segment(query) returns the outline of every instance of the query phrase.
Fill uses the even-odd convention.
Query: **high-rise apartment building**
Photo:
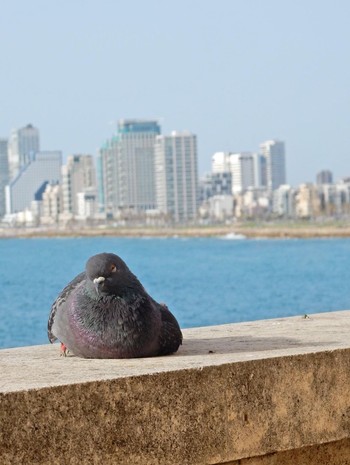
[[[39,130],[31,124],[29,124],[22,128],[13,130],[10,137],[8,145],[8,154],[10,178],[12,180],[18,173],[22,167],[26,166],[40,149]]]
[[[234,153],[230,155],[230,165],[232,177],[232,193],[235,194],[241,193],[245,191],[250,187],[255,185],[254,158],[252,152],[242,152],[240,153]]]
[[[117,133],[101,148],[99,156],[99,170],[104,189],[99,194],[100,199],[103,199],[107,215],[116,216],[123,211],[140,213],[150,209],[154,209],[156,205],[155,186],[154,147],[156,136],[160,134],[160,127],[157,121],[151,120],[126,119],[118,122]]]
[[[42,224],[48,224],[57,223],[59,219],[59,215],[61,214],[61,204],[62,198],[61,191],[61,187],[58,183],[54,184],[49,183],[46,187],[42,197],[42,211],[41,215],[40,220]]]
[[[82,211],[82,199],[88,196],[90,204],[92,198],[96,198],[97,194],[96,175],[93,156],[86,154],[77,154],[75,155],[68,156],[66,165],[62,166],[62,212],[66,217],[79,216]],[[94,207],[90,210],[93,211]]]
[[[170,136],[157,136],[155,143],[155,167],[157,208],[175,222],[185,222],[195,219],[197,215],[198,189],[197,145],[196,136],[189,132],[178,132],[174,131]]]
[[[6,210],[5,193],[5,186],[8,184],[9,180],[8,154],[8,143],[7,139],[0,139],[0,218],[5,215]]]
[[[272,191],[276,189],[281,185],[286,184],[286,174],[285,151],[285,146],[284,142],[277,140],[269,140],[260,144],[261,155],[265,158],[265,171],[262,176],[266,178],[266,186],[269,191]]]
[[[6,187],[6,213],[10,214],[20,212],[30,207],[32,201],[40,201],[48,183],[56,184],[60,182],[60,175],[62,159],[62,153],[59,151],[43,151],[36,153],[26,165],[22,168],[18,174]]]

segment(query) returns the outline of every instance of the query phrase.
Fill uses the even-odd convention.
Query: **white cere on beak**
[[[105,278],[101,276],[99,277],[94,279],[93,282],[94,284],[98,284],[106,280],[105,279]]]

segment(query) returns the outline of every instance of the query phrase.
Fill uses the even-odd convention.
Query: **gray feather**
[[[50,342],[52,343],[58,339],[52,332],[52,328],[57,311],[66,303],[67,299],[72,292],[86,277],[85,271],[78,275],[70,282],[69,282],[59,294],[56,299],[52,305],[49,316],[48,323],[48,337]]]

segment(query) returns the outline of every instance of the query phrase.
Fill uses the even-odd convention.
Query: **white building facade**
[[[260,144],[261,155],[265,158],[265,173],[263,173],[263,177],[265,177],[266,181],[266,186],[269,191],[272,191],[276,189],[281,185],[286,184],[286,173],[285,150],[285,146],[284,142],[277,140],[269,140]]]
[[[62,159],[62,153],[59,151],[45,151],[36,153],[28,164],[20,170],[18,174],[6,187],[6,214],[12,214],[20,212],[30,208],[32,201],[38,201],[42,200],[42,196],[48,183],[56,184],[60,182],[60,175]]]
[[[40,220],[42,224],[54,224],[58,222],[61,211],[62,205],[61,186],[58,184],[54,184],[48,183],[43,194],[42,201],[41,217]]]
[[[157,209],[163,214],[175,222],[187,222],[193,220],[197,217],[198,203],[198,172],[197,149],[197,140],[195,135],[189,132],[178,132],[174,131],[170,136],[157,136],[155,143],[155,175],[156,197]]]
[[[68,156],[66,165],[62,166],[62,214],[67,219],[77,216],[84,216],[83,211],[89,215],[96,211],[98,205],[85,210],[82,207],[82,200],[87,195],[90,204],[93,197],[95,204],[97,201],[97,192],[96,173],[93,156],[88,154],[78,154],[74,155]]]
[[[254,159],[252,152],[242,152],[240,153],[234,153],[230,155],[230,166],[232,177],[232,193],[234,194],[241,193],[245,191],[250,187],[255,186]]]
[[[212,157],[212,173],[225,173],[230,172],[230,157],[231,153],[229,152],[216,152]]]
[[[296,193],[294,189],[289,185],[281,185],[273,191],[272,204],[272,209],[273,213],[280,217],[284,217],[291,218],[295,216],[295,199]]]

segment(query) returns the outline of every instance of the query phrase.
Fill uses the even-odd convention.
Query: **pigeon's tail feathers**
[[[55,335],[54,337],[54,335],[50,329],[48,329],[48,337],[49,341],[51,344],[54,343],[57,339]]]
[[[173,353],[177,351],[179,347],[182,343],[183,337],[178,323],[176,319],[171,312],[170,312],[165,304],[160,304],[160,309],[161,315],[162,325],[159,342],[159,355],[165,355]]]
[[[69,283],[67,285],[60,293],[52,305],[48,321],[47,332],[50,343],[56,342],[57,338],[53,333],[52,329],[55,318],[57,311],[60,311],[65,304],[70,294],[86,277],[85,271],[78,275]]]

